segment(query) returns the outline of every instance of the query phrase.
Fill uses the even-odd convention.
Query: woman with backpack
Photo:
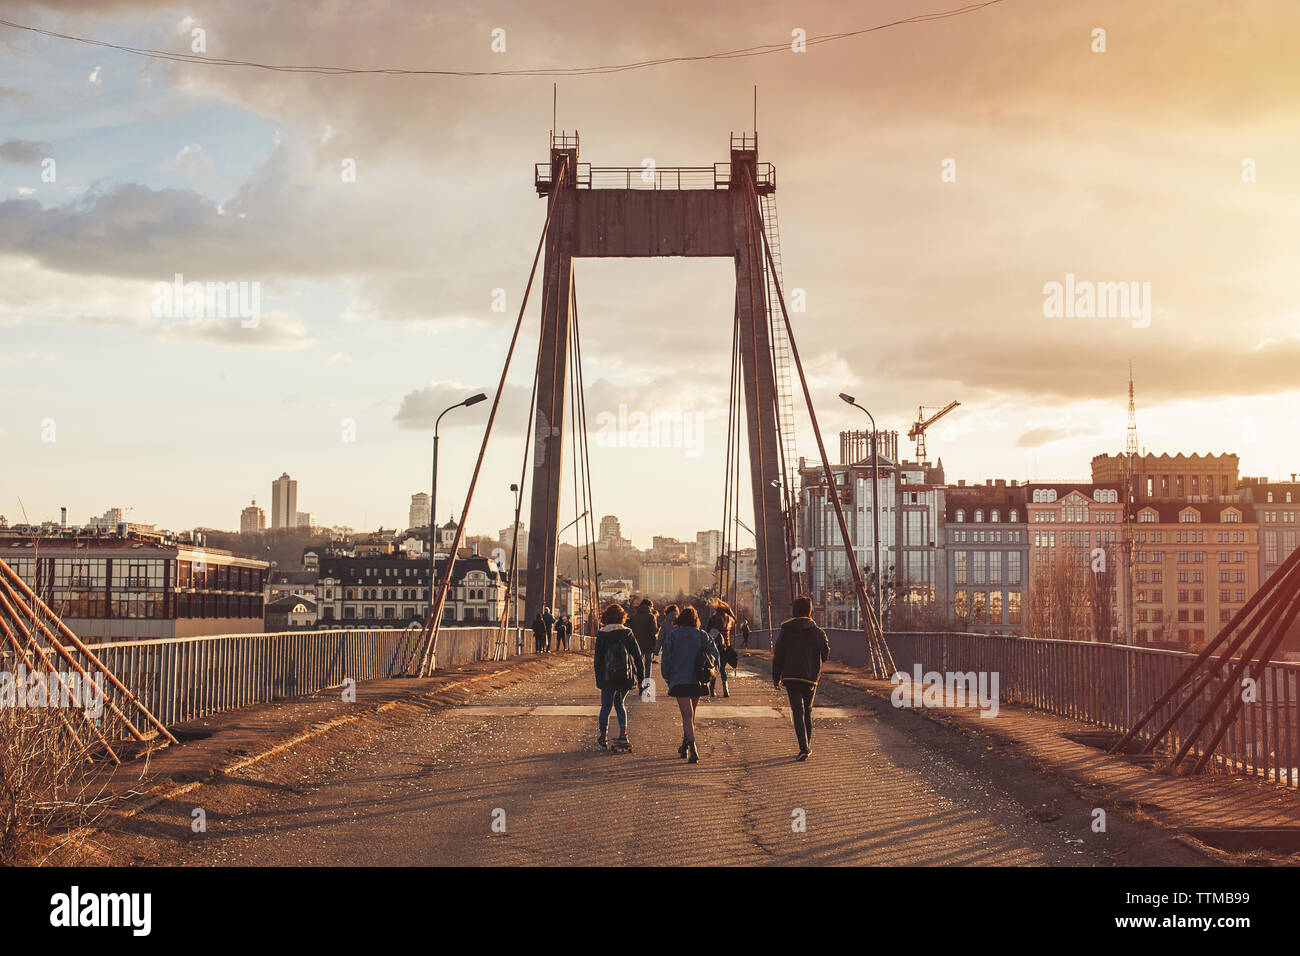
[[[682,717],[683,740],[678,752],[680,757],[689,758],[688,762],[696,763],[700,760],[695,741],[694,718],[699,698],[709,693],[709,681],[716,677],[718,659],[714,643],[707,633],[699,628],[699,621],[695,609],[688,605],[680,610],[673,627],[664,638],[661,653],[661,671],[668,688],[668,695],[677,698]]]
[[[606,607],[601,617],[602,625],[597,635],[594,652],[594,661],[596,684],[601,693],[601,705],[598,721],[599,731],[598,746],[607,750],[607,728],[611,708],[615,711],[620,725],[620,736],[611,749],[627,752],[632,749],[627,736],[627,715],[625,707],[625,697],[628,691],[640,685],[644,675],[640,651],[634,633],[625,626],[626,611],[616,603]]]

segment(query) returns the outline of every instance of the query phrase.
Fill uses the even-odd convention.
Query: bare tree
[[[1117,552],[1114,544],[1095,548],[1089,556],[1088,573],[1088,601],[1092,626],[1092,639],[1097,642],[1112,642],[1115,623],[1114,593],[1117,576]]]
[[[1031,581],[1027,621],[1027,636],[1059,640],[1085,640],[1092,632],[1092,617],[1089,599],[1088,571],[1084,562],[1089,552],[1078,549],[1061,548],[1054,551],[1049,562],[1035,569]]]

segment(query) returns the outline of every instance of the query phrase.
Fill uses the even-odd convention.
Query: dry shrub
[[[74,726],[84,725],[78,712],[48,708],[17,708],[0,705],[0,865],[41,864],[71,845],[82,843],[101,816],[120,798],[109,794],[110,777],[102,763],[102,756],[89,754],[68,732],[63,717]]]

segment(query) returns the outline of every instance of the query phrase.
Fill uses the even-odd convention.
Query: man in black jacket
[[[659,627],[659,623],[654,612],[654,601],[646,597],[639,605],[636,611],[628,621],[627,626],[634,632],[642,659],[644,673],[648,676],[651,672],[651,665],[653,661],[653,651]]]
[[[801,595],[792,602],[793,617],[783,623],[774,646],[772,671],[774,687],[784,685],[790,701],[799,751],[796,760],[803,761],[809,757],[812,732],[812,707],[822,663],[829,658],[830,648],[826,634],[811,618],[811,599]]]

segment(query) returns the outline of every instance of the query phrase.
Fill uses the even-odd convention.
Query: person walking
[[[714,643],[718,659],[718,673],[721,683],[724,698],[730,697],[729,693],[726,668],[729,656],[734,656],[730,634],[734,618],[728,605],[720,600],[713,608],[708,625],[708,634]],[[709,696],[716,697],[716,680],[710,683]]]
[[[680,757],[687,758],[689,763],[698,763],[699,759],[695,736],[694,719],[699,698],[708,693],[708,684],[711,674],[717,668],[714,645],[708,634],[699,628],[698,615],[693,607],[687,606],[678,613],[674,626],[664,637],[661,652],[661,671],[668,688],[668,694],[677,699],[681,713],[683,729],[683,740],[678,752]]]
[[[545,624],[541,613],[539,612],[535,617],[531,625],[534,636],[534,652],[538,654],[543,653],[545,640]]]
[[[742,647],[747,649],[749,645],[750,628],[747,620],[741,624],[739,632],[740,634]]]
[[[650,674],[659,627],[659,622],[654,613],[654,601],[647,598],[639,604],[628,625],[636,637],[642,659],[644,675]]]
[[[806,761],[811,752],[811,741],[813,728],[812,707],[822,664],[829,658],[830,648],[827,635],[811,618],[811,599],[801,594],[792,603],[793,616],[782,624],[774,645],[772,669],[774,687],[785,686],[790,703],[799,750],[795,760]]]
[[[652,651],[654,655],[660,655],[667,635],[675,626],[679,611],[677,604],[668,604],[665,609],[660,624]]]
[[[628,719],[625,704],[626,693],[639,686],[644,676],[640,651],[634,633],[625,624],[626,612],[619,604],[613,603],[606,607],[601,617],[602,625],[597,635],[593,657],[596,683],[601,692],[601,703],[598,720],[598,747],[626,752],[632,749],[627,734]],[[616,714],[620,728],[620,736],[611,749],[607,742],[607,728],[611,707]]]
[[[557,651],[562,651],[567,650],[568,646],[567,638],[569,625],[567,615],[561,615],[556,623],[556,647]]]
[[[556,619],[552,614],[549,606],[544,606],[542,613],[542,619],[544,626],[544,642],[543,653],[550,653],[552,632]]]

